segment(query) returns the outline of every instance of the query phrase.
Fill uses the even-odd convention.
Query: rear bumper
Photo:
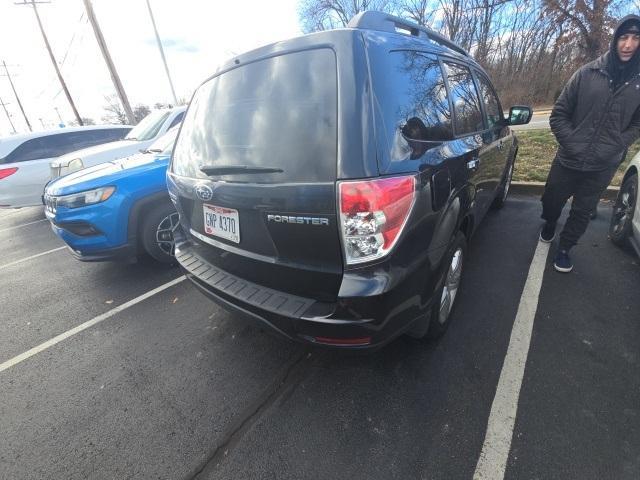
[[[370,350],[380,348],[411,328],[418,321],[428,321],[427,314],[430,304],[430,296],[427,300],[415,291],[426,283],[415,281],[419,271],[398,283],[390,282],[395,285],[392,289],[369,296],[339,297],[335,303],[327,303],[279,291],[250,282],[224,271],[209,263],[189,247],[189,241],[176,245],[176,258],[189,280],[208,297],[226,309],[262,323],[292,340],[316,345],[343,349]]]

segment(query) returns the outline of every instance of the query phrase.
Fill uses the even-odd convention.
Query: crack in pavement
[[[312,354],[312,349],[304,349],[283,371],[255,401],[245,410],[245,414],[230,426],[222,437],[222,441],[200,465],[196,467],[192,473],[185,477],[185,480],[194,480],[207,473],[211,472],[229,453],[232,448],[239,443],[243,436],[282,395],[285,391],[298,385],[310,371],[308,366],[318,358],[311,360]],[[314,357],[322,358],[324,352],[316,352]]]

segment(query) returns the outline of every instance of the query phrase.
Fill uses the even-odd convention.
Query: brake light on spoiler
[[[0,180],[5,178],[17,172],[18,168],[16,167],[13,167],[9,168],[1,168],[0,171]]]
[[[370,261],[385,256],[391,251],[404,227],[415,202],[416,192],[416,178],[412,175],[406,176],[385,178],[363,181],[345,181],[339,183],[339,193],[341,230],[345,256],[347,264],[355,264]]]

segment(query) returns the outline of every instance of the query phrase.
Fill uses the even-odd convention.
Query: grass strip
[[[551,131],[547,129],[520,131],[516,132],[520,145],[514,171],[513,181],[545,182],[553,159],[555,156],[557,148],[557,143]],[[620,185],[627,166],[633,156],[640,151],[640,140],[632,145],[629,150],[625,159],[620,166],[610,185],[618,186]]]

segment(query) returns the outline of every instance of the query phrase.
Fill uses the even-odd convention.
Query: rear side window
[[[449,62],[444,62],[445,69],[447,73],[447,78],[454,108],[455,130],[457,135],[464,135],[481,131],[485,129],[481,111],[479,97],[469,69],[464,66]]]
[[[110,128],[108,129],[101,129],[77,131],[52,134],[32,139],[26,141],[16,148],[4,159],[0,159],[0,163],[12,163],[40,159],[57,157],[73,151],[112,141],[122,139],[127,132],[127,129],[120,129]]]
[[[107,129],[99,129],[93,131],[93,135],[95,142],[94,144],[105,143],[122,139],[130,130],[126,128],[111,128]]]
[[[227,167],[242,166],[283,170],[279,173],[247,174],[233,174],[234,178],[240,176],[242,180],[259,183],[321,181],[335,181],[337,157],[337,81],[335,53],[329,49],[323,48],[287,54],[254,62],[223,73],[202,85],[195,94],[183,122],[181,132],[174,148],[172,170],[176,174],[193,178],[207,178],[200,167]]]
[[[503,115],[500,103],[488,79],[481,74],[477,73],[476,75],[479,82],[480,93],[485,109],[489,128],[493,128],[497,124],[502,121]]]
[[[451,113],[443,74],[437,57],[414,51],[396,51],[388,53],[387,57],[375,63],[376,73],[373,78],[377,102],[380,107],[386,133],[385,138],[392,162],[417,159],[427,150],[435,145],[453,138]]]
[[[43,137],[38,137],[26,141],[17,147],[1,161],[5,164],[39,159],[50,158],[48,145],[43,141]]]
[[[55,157],[63,155],[70,152],[95,145],[108,140],[102,140],[101,136],[97,135],[95,130],[88,130],[84,131],[71,132],[53,135],[46,137],[42,137],[43,142],[47,145],[48,149],[49,157]]]

